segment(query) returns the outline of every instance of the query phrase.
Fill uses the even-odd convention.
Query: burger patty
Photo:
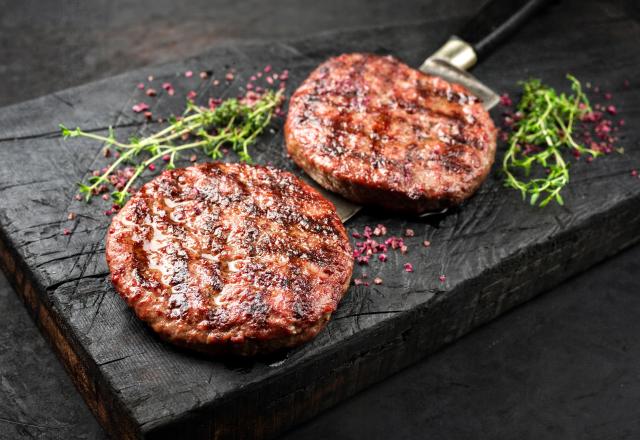
[[[391,57],[355,53],[331,58],[313,71],[291,98],[285,128],[287,150],[294,161],[322,186],[360,204],[371,204],[394,210],[418,213],[456,205],[472,195],[486,177],[494,161],[496,146],[496,129],[489,115],[479,100],[464,87],[418,71]]]
[[[208,353],[250,355],[296,346],[314,337],[325,325],[346,291],[350,280],[353,263],[348,237],[333,205],[312,188],[290,173],[267,167],[238,164],[209,163],[188,168],[166,171],[142,187],[114,217],[107,236],[106,256],[114,286],[140,319],[147,323],[163,338],[175,344]]]

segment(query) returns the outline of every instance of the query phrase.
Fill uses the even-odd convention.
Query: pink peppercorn
[[[169,162],[170,160],[170,155],[166,154],[162,156],[162,160],[165,162]]]
[[[155,97],[157,94],[157,93],[156,89],[150,88],[146,90],[146,95],[151,97]]]
[[[265,73],[269,73],[271,71],[272,67],[271,65],[267,65],[266,67],[265,65],[264,71]]]
[[[444,274],[439,276],[439,281],[443,283],[446,281],[446,277]]]
[[[374,279],[374,284],[379,285],[383,283],[383,280],[380,278],[378,277]]]
[[[373,233],[373,235],[376,236],[386,235],[387,231],[387,229],[384,225],[380,224],[379,224],[374,228]]]
[[[634,177],[638,177],[638,171],[637,169],[633,169],[631,172],[631,176]]]
[[[188,100],[194,100],[196,98],[197,94],[195,91],[192,90],[188,92],[187,97]]]
[[[423,246],[425,247],[429,247],[431,245],[430,241],[426,240],[424,241],[423,242]]]
[[[199,75],[201,79],[205,79],[208,78],[208,73],[204,71],[201,71]]]
[[[140,113],[144,111],[149,110],[149,105],[143,102],[139,102],[141,103],[135,104],[136,105],[132,106],[132,110],[137,113]]]
[[[70,235],[71,231],[67,228],[64,228],[63,231],[63,235],[68,236],[66,235]]]
[[[233,81],[234,77],[234,75],[230,72],[225,75],[225,79],[228,81]]]
[[[503,106],[511,106],[513,103],[510,97],[507,93],[504,93],[504,94],[500,96],[500,104]]]
[[[143,84],[142,82],[138,84],[137,87],[137,88],[141,90],[145,88],[144,82]]]
[[[415,233],[413,229],[406,229],[405,232],[405,236],[408,237],[414,237],[415,235]]]
[[[384,262],[388,261],[386,260],[388,259],[386,254],[382,253],[383,254],[379,254],[378,257],[379,261]]]
[[[148,167],[150,171],[155,171],[156,167],[155,164],[151,163]]]
[[[186,77],[189,78],[193,76],[193,72],[190,70],[189,70],[184,73],[185,78]]]
[[[413,265],[410,263],[405,263],[404,266],[404,270],[407,272],[413,272]]]

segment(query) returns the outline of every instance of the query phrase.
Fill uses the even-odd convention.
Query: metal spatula
[[[419,69],[423,72],[441,77],[450,82],[458,83],[464,86],[481,99],[485,108],[489,110],[499,103],[499,95],[472,75],[466,71],[486,56],[496,47],[514,32],[550,0],[491,0],[456,34],[450,37],[446,43],[432,55],[426,59]],[[343,223],[355,215],[362,207],[322,188],[309,177],[305,176],[305,180],[321,192],[321,194],[334,204]],[[444,211],[423,214],[423,216],[443,213]]]

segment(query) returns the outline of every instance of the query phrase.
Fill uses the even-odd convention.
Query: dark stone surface
[[[591,380],[606,371],[606,368],[610,366],[611,359],[621,362],[621,365],[633,359],[633,345],[627,344],[627,348],[631,353],[630,358],[617,357],[608,350],[604,354],[594,349],[594,343],[597,342],[608,347],[612,341],[614,348],[620,336],[620,327],[624,328],[624,325],[614,327],[614,331],[606,334],[604,342],[598,338],[602,337],[601,333],[596,332],[613,324],[608,321],[600,324],[605,327],[587,327],[588,318],[605,307],[596,308],[597,298],[593,302],[578,302],[578,305],[588,307],[579,308],[567,317],[580,328],[587,326],[582,336],[585,339],[576,342],[576,345],[584,348],[575,352],[569,351],[571,355],[575,355],[578,360],[582,358],[591,361],[586,363],[587,367],[579,369],[571,374],[560,375],[556,382],[539,372],[540,366],[548,363],[557,370],[563,370],[566,364],[566,357],[558,356],[558,352],[567,356],[566,351],[572,347],[567,347],[567,343],[554,346],[556,350],[540,350],[552,342],[556,333],[542,333],[540,336],[540,326],[530,327],[532,322],[535,323],[541,320],[545,323],[554,321],[566,337],[572,334],[571,331],[577,330],[573,327],[568,328],[557,323],[563,321],[566,313],[571,313],[578,306],[569,299],[565,308],[558,306],[563,303],[548,299],[552,295],[545,297],[546,302],[551,301],[552,311],[543,309],[533,316],[537,318],[528,321],[525,318],[522,333],[513,332],[515,338],[502,345],[506,349],[497,353],[492,349],[478,351],[478,346],[470,346],[469,338],[461,343],[468,348],[449,361],[459,366],[454,369],[446,360],[441,364],[437,359],[446,358],[447,353],[457,349],[458,345],[432,358],[434,367],[428,360],[421,368],[426,368],[429,380],[418,380],[417,377],[422,377],[422,374],[412,374],[415,368],[406,373],[406,382],[402,382],[404,374],[393,379],[391,384],[382,384],[382,389],[389,392],[389,386],[398,386],[398,380],[405,384],[403,393],[390,392],[380,405],[373,408],[378,408],[379,412],[362,411],[368,405],[366,395],[370,395],[369,391],[351,403],[356,416],[352,420],[348,418],[349,413],[344,414],[344,409],[331,412],[326,418],[320,419],[301,431],[313,438],[315,434],[324,433],[325,436],[328,432],[336,435],[351,435],[351,437],[365,434],[361,431],[347,429],[340,430],[340,427],[345,426],[346,420],[350,420],[348,426],[355,426],[369,418],[381,421],[379,424],[368,421],[369,435],[375,437],[385,432],[396,433],[408,438],[415,437],[415,433],[431,433],[446,436],[465,433],[468,435],[478,431],[488,437],[493,437],[492,433],[503,434],[506,438],[528,433],[521,430],[531,427],[531,433],[543,433],[543,428],[549,426],[565,429],[564,436],[562,431],[556,434],[563,437],[572,435],[580,437],[580,431],[576,429],[566,431],[568,421],[575,421],[573,426],[579,426],[580,421],[585,423],[594,419],[593,433],[620,434],[620,439],[625,432],[600,430],[597,418],[598,409],[602,408],[602,399],[614,400],[620,407],[614,405],[610,408],[615,414],[608,413],[616,418],[608,418],[601,422],[606,425],[609,422],[609,426],[618,422],[616,428],[620,426],[629,427],[628,417],[623,411],[625,402],[629,402],[630,410],[637,404],[637,400],[626,401],[630,395],[632,399],[639,394],[633,392],[633,386],[628,386],[629,393],[607,393],[613,385],[605,380],[602,391],[586,397],[584,412],[576,416],[569,412],[569,416],[553,418],[559,413],[550,409],[544,404],[546,395],[551,408],[562,409],[569,405],[570,399],[548,399],[548,393],[556,397],[556,390],[562,390],[563,385],[569,387],[563,391],[565,396],[572,396],[567,390],[573,392],[581,388],[568,382],[573,375]],[[37,341],[33,346],[29,342],[18,342],[16,346],[7,345],[15,339],[9,336],[6,343],[3,341],[2,354],[10,353],[10,359],[5,361],[3,356],[2,370],[3,397],[8,396],[6,405],[1,406],[3,412],[0,418],[27,423],[27,426],[13,424],[5,421],[4,424],[8,426],[7,438],[15,438],[15,429],[21,429],[23,435],[31,433],[44,436],[68,438],[71,432],[81,431],[78,436],[82,436],[82,430],[85,436],[91,438],[96,432],[95,424],[76,426],[73,420],[75,418],[74,411],[78,418],[86,420],[90,417],[82,405],[73,402],[74,392],[68,386],[69,381],[58,372],[57,381],[45,380],[43,378],[48,378],[48,369],[61,370],[49,354],[49,362],[42,362],[40,356],[30,356],[27,354],[33,351],[47,350],[46,346],[34,336],[32,323],[25,319],[27,313],[20,319],[20,312],[16,314],[15,328],[10,320],[9,329],[20,328],[22,326],[31,326],[31,339],[27,330],[22,337],[31,342],[34,339]],[[32,383],[28,380],[29,374],[22,374],[23,365],[27,371],[33,371],[33,383],[38,384],[46,395],[52,391],[66,389],[66,393],[57,392],[61,394],[64,404],[59,404],[46,398],[30,397],[36,395],[35,389],[31,395],[32,390],[12,393],[10,391],[24,389],[26,388],[25,383]],[[488,380],[490,384],[495,383],[488,379],[483,372],[487,374],[495,371],[498,363],[505,373],[491,379],[496,382],[495,386],[502,387],[502,394],[497,393],[493,396],[486,386],[484,387],[473,380],[481,382]],[[459,394],[462,393],[451,390],[451,387],[444,386],[443,383],[460,383],[470,385],[470,388],[477,390],[476,394],[471,394],[473,405]],[[392,419],[389,423],[382,423],[385,419],[384,414],[387,414],[390,407],[409,405],[407,411],[391,412],[391,414],[398,414],[398,419]],[[637,311],[637,303],[634,310],[632,298],[628,299],[629,303],[623,303],[625,313],[613,313],[614,315],[621,315],[624,318],[633,319],[633,312]],[[532,349],[523,353],[524,348],[518,342],[520,338],[532,338]],[[627,376],[633,376],[622,367],[614,370],[620,373],[623,383]],[[498,333],[512,333],[514,324],[497,329]],[[533,424],[527,419],[529,413],[538,416],[536,420],[540,420],[540,424]],[[626,294],[633,292],[633,284],[620,287]],[[480,355],[487,355],[486,362],[475,362],[472,360]],[[547,345],[536,345],[538,336],[545,340],[545,334],[547,338]],[[620,292],[607,293],[602,302],[616,294],[615,299],[618,299]],[[631,281],[634,270],[634,266],[625,269]],[[409,400],[416,400],[417,406],[411,406],[406,398],[406,394],[412,397]],[[504,418],[511,416],[515,423],[507,423],[505,429]],[[538,362],[529,362],[530,358],[536,359],[535,354],[542,351]],[[481,369],[470,373],[466,367],[470,365]],[[410,426],[406,426],[407,431],[402,431],[399,427],[408,420]],[[637,434],[637,425],[635,432],[633,424],[626,433]],[[615,307],[621,307],[617,301],[614,301],[610,305],[613,311]],[[50,429],[28,426],[30,424],[51,427]],[[628,327],[628,335],[633,335],[636,329]],[[597,362],[597,354],[608,362]],[[11,356],[12,353],[21,348],[19,356]],[[545,394],[544,387],[548,385],[551,390]],[[612,288],[610,280],[602,283]],[[529,383],[525,378],[533,376],[533,379]],[[442,402],[448,402],[449,406],[442,407]],[[3,301],[10,298],[6,295],[2,295]],[[524,313],[519,311],[506,319],[513,319],[512,317],[518,313]],[[587,286],[592,285],[593,280],[586,283]],[[533,371],[527,369],[533,363]],[[429,430],[440,426],[441,430]],[[12,331],[6,332],[7,335],[14,335]],[[317,425],[324,419],[326,424]],[[471,335],[471,339],[482,336]],[[33,408],[25,402],[32,402]],[[356,415],[359,410],[361,413],[360,418]],[[529,422],[529,425],[523,427],[522,424]],[[25,362],[24,359],[31,359],[31,362]],[[607,280],[606,276],[597,278]],[[512,392],[509,387],[514,387],[515,391]],[[410,389],[415,392],[409,393],[406,390]],[[532,392],[536,395],[532,398],[530,396]],[[433,393],[439,398],[433,399]],[[633,257],[626,257],[633,262]],[[447,423],[442,422],[442,419],[447,419]],[[479,343],[479,347],[487,347]],[[513,376],[513,380],[505,380]],[[453,380],[445,381],[453,376]],[[34,417],[41,413],[42,417]],[[87,427],[85,430],[80,429],[83,426]],[[561,397],[562,391],[557,391]],[[13,309],[19,308],[14,304]],[[5,370],[4,365],[10,366]],[[492,341],[491,337],[485,341]],[[65,397],[68,396],[72,398],[68,400]],[[520,414],[513,414],[520,410]],[[496,323],[495,326],[500,326],[500,323]],[[492,330],[483,330],[485,333]],[[500,348],[501,344],[494,345]],[[490,421],[481,421],[486,418]],[[509,372],[514,371],[510,377]],[[520,384],[520,389],[515,386]],[[540,396],[540,400],[534,397]],[[500,413],[501,417],[495,417]],[[545,317],[540,319],[541,314]],[[553,360],[555,364],[548,361]],[[462,366],[458,365],[458,360]],[[578,416],[588,416],[583,418]]]

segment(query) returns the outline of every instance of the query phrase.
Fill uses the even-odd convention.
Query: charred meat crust
[[[163,338],[177,345],[212,354],[254,355],[267,353],[300,344],[314,337],[324,326],[346,291],[350,280],[353,263],[348,237],[332,205],[313,189],[290,173],[267,167],[236,164],[211,163],[182,169],[166,171],[142,187],[114,218],[107,234],[106,255],[114,287],[133,309],[138,317],[147,323]]]
[[[285,128],[286,149],[294,161],[322,186],[358,203],[377,205],[388,209],[416,213],[457,205],[472,195],[487,176],[494,160],[496,147],[496,129],[489,115],[476,97],[463,87],[415,70],[391,57],[357,53],[342,55],[328,60],[311,73],[291,98]]]

